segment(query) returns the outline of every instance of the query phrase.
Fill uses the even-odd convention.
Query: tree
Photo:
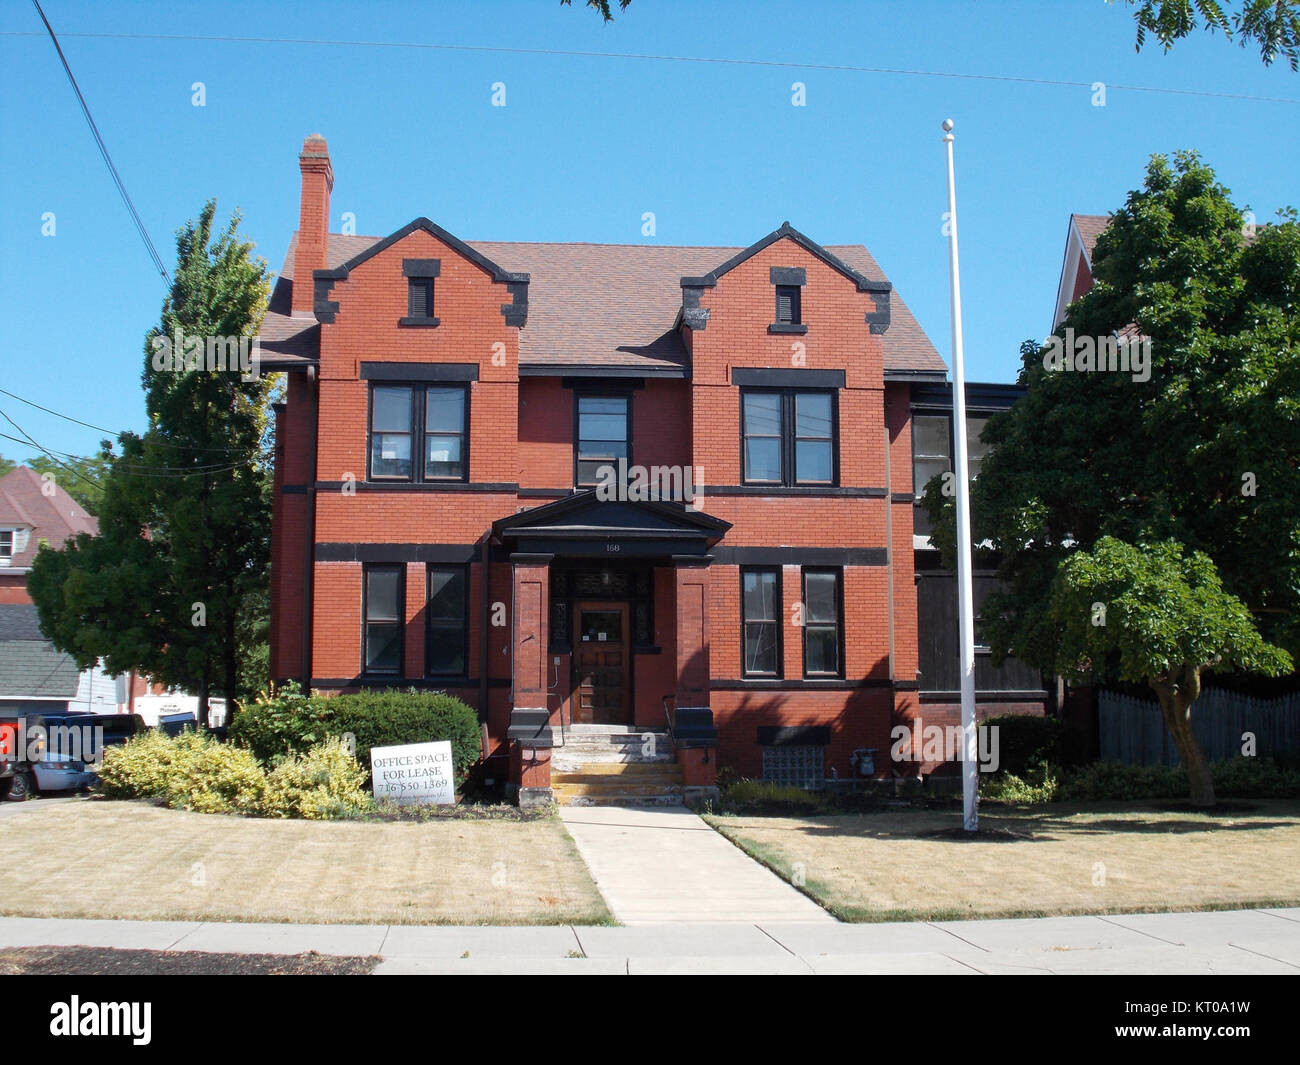
[[[613,17],[610,0],[587,0],[586,6],[595,10],[601,14],[605,23],[613,22]],[[618,0],[620,10],[626,10],[632,0]],[[560,0],[561,6],[570,6],[573,0]]]
[[[1252,43],[1258,44],[1263,63],[1270,66],[1279,55],[1286,57],[1293,72],[1300,63],[1300,3],[1295,0],[1241,0],[1239,9],[1228,14],[1219,0],[1123,0],[1128,6],[1139,6],[1134,15],[1136,26],[1136,50],[1141,51],[1150,33],[1168,52],[1176,41],[1189,36],[1200,26],[1210,32],[1222,31],[1229,41],[1235,38],[1243,48]]]
[[[0,477],[2,477],[14,469],[18,465],[14,461],[6,458],[0,454]]]
[[[84,666],[101,657],[111,672],[140,671],[162,683],[197,690],[205,714],[209,689],[218,681],[230,704],[240,692],[240,666],[255,652],[269,564],[270,470],[266,439],[269,380],[245,378],[238,361],[238,338],[256,335],[269,289],[265,262],[251,258],[252,246],[238,234],[238,212],[218,235],[213,232],[215,201],[208,201],[198,218],[177,232],[177,270],[159,322],[146,336],[143,381],[149,427],[142,435],[123,433],[104,480],[97,536],[80,535],[62,551],[41,550],[34,561],[28,585],[49,639]]]
[[[42,476],[49,473],[60,486],[92,515],[97,514],[99,503],[103,494],[103,480],[113,460],[111,441],[104,440],[97,454],[85,457],[73,456],[57,459],[44,455],[34,457],[27,465]]]
[[[1024,396],[1012,409],[990,420],[982,438],[991,445],[971,494],[974,541],[990,546],[1003,590],[986,599],[982,620],[997,662],[1010,654],[1051,673],[1068,673],[1071,659],[1063,653],[1061,621],[1051,610],[1053,582],[1075,552],[1090,552],[1106,536],[1134,546],[1172,541],[1213,561],[1225,591],[1248,608],[1263,640],[1295,654],[1300,648],[1300,314],[1300,233],[1294,211],[1281,212],[1275,225],[1255,227],[1194,152],[1152,157],[1143,184],[1114,215],[1092,251],[1094,287],[1072,305],[1048,346],[1028,340],[1021,349]],[[1120,337],[1132,339],[1128,372],[1053,371],[1044,364],[1074,341],[1097,348]],[[952,558],[952,504],[941,496],[937,479],[924,492],[937,544]]]
[[[1182,547],[1173,541],[1134,546],[1108,536],[1100,538],[1092,552],[1076,551],[1064,561],[1053,580],[1048,611],[1059,637],[1058,667],[1068,679],[1090,680],[1109,672],[1126,682],[1145,682],[1155,691],[1165,723],[1189,778],[1192,803],[1211,807],[1215,799],[1210,767],[1191,727],[1191,707],[1200,694],[1203,673],[1240,669],[1274,676],[1292,668],[1291,656],[1261,639],[1247,607],[1224,589],[1212,561],[1200,551],[1185,557]]]

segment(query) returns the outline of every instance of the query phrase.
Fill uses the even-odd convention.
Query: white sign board
[[[400,804],[451,804],[455,803],[452,750],[450,740],[386,747],[372,747],[370,751],[374,797],[378,800],[386,798]]]

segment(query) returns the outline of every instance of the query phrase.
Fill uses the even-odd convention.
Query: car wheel
[[[15,773],[9,783],[8,793],[6,797],[7,801],[20,802],[25,801],[33,795],[35,790],[33,781],[29,773]]]

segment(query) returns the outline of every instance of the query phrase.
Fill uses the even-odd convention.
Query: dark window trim
[[[627,464],[629,468],[634,464],[633,431],[633,400],[631,391],[623,388],[582,387],[574,389],[572,442],[573,462],[572,467],[573,487],[578,488],[593,488],[596,483],[584,484],[580,479],[579,469],[580,433],[580,413],[581,401],[586,398],[607,398],[624,400],[626,405],[626,430]]]
[[[469,640],[470,618],[469,612],[470,594],[470,569],[467,563],[426,565],[425,596],[425,612],[426,616],[425,635],[425,677],[435,677],[464,678],[468,676],[470,662],[469,653]],[[443,673],[433,671],[430,667],[435,620],[428,605],[432,594],[432,578],[435,573],[455,571],[462,575],[461,627],[462,657],[465,667],[461,672]]]
[[[402,563],[367,563],[362,566],[362,590],[360,675],[364,677],[403,677],[405,673],[405,588],[406,566]],[[367,668],[368,652],[369,599],[368,588],[370,573],[380,571],[394,571],[397,575],[397,622],[399,633],[399,662],[396,671],[374,671]]]
[[[740,654],[741,676],[746,680],[784,680],[784,642],[783,569],[779,566],[740,566],[739,570],[740,590]],[[749,573],[773,574],[775,578],[775,607],[774,611],[776,628],[776,662],[777,668],[775,673],[749,671],[746,662],[746,629],[748,622],[745,610],[745,576]]]
[[[805,679],[842,679],[846,676],[845,668],[844,573],[842,567],[824,567],[808,566],[801,568],[801,601],[803,609],[801,641],[802,645],[802,674]],[[806,581],[809,573],[816,574],[832,574],[835,578],[835,584],[838,670],[832,673],[811,673],[808,668],[806,635],[808,626]]]
[[[838,408],[838,391],[833,388],[742,386],[740,390],[740,414],[739,469],[742,487],[756,486],[798,488],[836,488],[840,486],[840,430]],[[796,438],[795,397],[800,394],[824,394],[830,396],[832,478],[829,482],[796,480]],[[747,437],[745,410],[745,397],[749,394],[775,394],[781,396],[780,409],[781,426],[780,436],[781,477],[779,481],[752,480],[746,476],[746,462],[745,445]]]
[[[381,485],[412,485],[469,484],[471,428],[471,390],[468,380],[399,380],[377,379],[369,386],[366,442],[366,482]],[[410,427],[411,447],[411,472],[409,476],[375,476],[372,470],[373,448],[373,413],[375,387],[407,388],[411,395]],[[458,477],[425,477],[427,390],[430,388],[459,388],[463,392],[462,471]]]

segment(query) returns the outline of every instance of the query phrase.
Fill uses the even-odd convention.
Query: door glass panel
[[[580,630],[580,639],[585,642],[621,642],[622,634],[621,613],[617,611],[583,611],[581,615]]]

